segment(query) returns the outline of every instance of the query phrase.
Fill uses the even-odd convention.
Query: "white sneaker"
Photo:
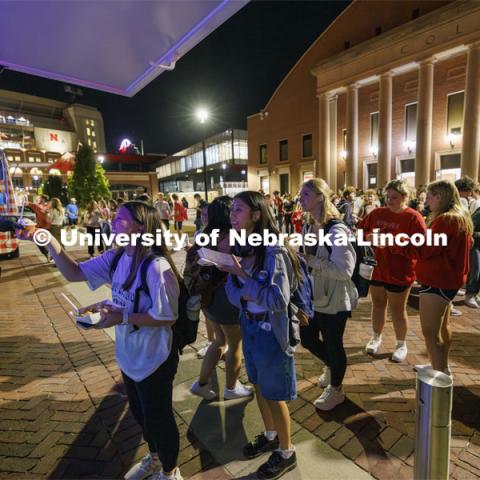
[[[432,369],[432,365],[430,364],[422,364],[418,365],[415,365],[413,368],[414,371],[419,373],[424,370],[428,369]],[[446,375],[452,376],[452,371],[449,365],[447,368],[443,373],[448,374]]]
[[[141,480],[146,478],[153,474],[159,473],[162,471],[162,467],[161,462],[157,459],[153,459],[150,453],[146,454],[141,461],[135,465],[125,474],[124,479],[127,480]]]
[[[237,381],[234,389],[227,389],[225,386],[224,393],[224,400],[228,400],[240,398],[249,397],[253,395],[253,387],[245,386],[241,383]]]
[[[204,358],[209,347],[210,347],[211,343],[209,340],[203,347],[198,350],[197,355],[198,358]]]
[[[150,480],[183,480],[183,478],[178,467],[177,467],[172,475],[168,476],[162,471],[159,474],[152,476]]]
[[[209,384],[208,384],[201,386],[197,380],[191,387],[190,390],[192,394],[199,396],[205,399],[206,400],[213,400],[216,396],[216,392],[211,389]]]
[[[466,295],[466,289],[462,288],[460,288],[457,293],[457,295],[462,296]]]
[[[323,388],[326,388],[331,382],[331,371],[330,367],[326,366],[325,366],[323,370],[323,374],[319,377],[319,386]]]
[[[401,344],[397,344],[396,348],[393,354],[392,355],[392,361],[397,362],[402,362],[406,359],[408,351],[407,347],[406,342],[405,342]]]
[[[458,309],[457,309],[452,306],[450,312],[450,316],[462,316],[463,314],[463,312]]]
[[[477,302],[475,295],[471,294],[469,294],[465,296],[464,304],[469,307],[477,309],[480,308],[480,306]]]
[[[382,341],[382,335],[380,334],[381,335],[374,334],[369,341],[366,346],[366,353],[368,354],[375,355],[381,345]]]
[[[321,396],[314,401],[314,406],[318,409],[323,411],[327,411],[331,410],[338,405],[344,402],[345,396],[341,390],[337,390],[334,386],[329,385],[324,391]]]

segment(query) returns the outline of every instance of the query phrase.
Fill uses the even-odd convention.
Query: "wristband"
[[[125,308],[122,313],[122,320],[121,325],[128,325],[129,323],[129,313]]]

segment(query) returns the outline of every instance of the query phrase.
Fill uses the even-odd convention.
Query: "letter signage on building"
[[[63,153],[74,151],[76,147],[76,134],[73,132],[56,130],[38,127],[34,128],[35,141],[37,149],[42,150]]]

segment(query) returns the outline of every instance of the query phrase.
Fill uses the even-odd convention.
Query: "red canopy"
[[[72,155],[69,156],[65,155],[56,160],[50,167],[50,170],[55,169],[59,170],[60,172],[65,174],[71,171],[74,169],[75,157]]]

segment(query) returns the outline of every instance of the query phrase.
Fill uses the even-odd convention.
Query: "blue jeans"
[[[243,311],[240,316],[242,327],[242,338],[245,366],[250,383],[258,386],[263,397],[268,400],[277,401],[288,401],[296,398],[296,380],[294,358],[282,351],[269,322],[261,322],[247,319]]]

